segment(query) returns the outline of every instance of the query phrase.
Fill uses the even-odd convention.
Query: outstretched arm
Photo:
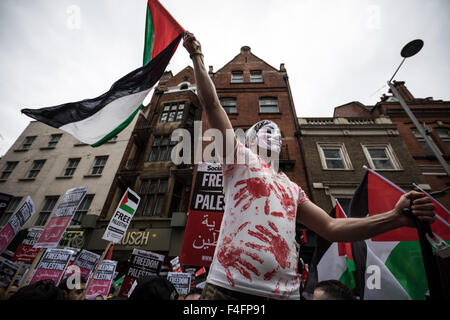
[[[234,144],[235,137],[232,125],[225,111],[221,105],[214,85],[206,69],[200,44],[192,33],[186,32],[184,35],[184,40],[183,44],[192,59],[194,67],[194,71],[198,95],[199,100],[203,110],[204,110],[210,128],[217,128],[222,134],[223,138],[227,137],[227,129],[228,131],[229,138],[233,139]],[[225,140],[223,144],[225,148]],[[218,150],[216,151],[220,152],[223,150]],[[225,153],[221,152],[223,156]]]
[[[401,196],[395,207],[391,211],[362,218],[357,218],[335,219],[331,217],[322,209],[310,201],[305,202],[299,206],[297,215],[298,221],[324,238],[332,242],[347,242],[367,239],[377,235],[403,226],[414,227],[415,225],[413,220],[402,213],[404,208],[409,208],[409,199],[414,196],[421,196],[421,198],[414,200],[412,208],[412,212],[419,220],[431,223],[434,223],[434,206],[429,198],[425,197],[422,193],[412,191]]]

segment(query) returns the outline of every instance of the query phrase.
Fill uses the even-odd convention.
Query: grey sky
[[[202,44],[206,62],[217,70],[237,55],[244,44],[250,46],[254,54],[276,68],[285,62],[298,115],[304,117],[331,117],[335,106],[356,100],[366,104],[374,104],[387,90],[385,84],[401,61],[400,50],[408,42],[417,38],[423,39],[426,45],[419,54],[407,60],[395,79],[404,80],[414,96],[450,100],[448,77],[450,73],[449,53],[450,45],[450,1],[446,0],[247,0],[196,0],[188,2],[179,0],[160,0],[184,28],[195,33]],[[146,0],[0,0],[0,106],[2,113],[0,120],[0,156],[9,149],[31,119],[20,113],[21,107],[37,108],[95,97],[107,91],[113,82],[142,64]],[[191,63],[181,44],[168,67],[175,74]]]

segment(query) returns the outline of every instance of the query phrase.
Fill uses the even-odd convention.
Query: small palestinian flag
[[[137,69],[115,82],[109,91],[95,98],[49,107],[37,109],[22,109],[21,111],[28,116],[53,127],[66,131],[80,141],[96,147],[101,145],[119,133],[130,124],[140,109],[142,102],[163,74],[182,37],[184,30],[157,0],[148,0],[144,55],[144,66]]]
[[[348,287],[352,291],[355,287],[355,279],[354,275],[355,267],[350,243],[340,243],[336,242],[332,243],[325,239],[318,236],[317,239],[317,245],[311,262],[309,268],[308,276],[306,281],[303,295],[307,298],[311,298],[315,287],[319,282],[327,280],[338,280]],[[336,206],[330,214],[333,218],[345,219],[346,215],[337,200]]]
[[[131,215],[133,215],[135,212],[139,203],[139,199],[135,196],[129,191],[127,191],[123,198],[121,203],[120,204],[119,208],[123,210]]]
[[[424,299],[428,290],[428,286],[419,239],[415,228],[402,227],[379,235],[365,241],[355,242],[351,244],[364,243],[363,249],[360,253],[365,264],[361,268],[365,278],[361,289],[363,293],[362,297],[366,300],[399,300],[410,299],[417,300]],[[367,171],[351,202],[349,217],[363,217],[378,214],[392,210],[400,197],[405,191],[387,179],[376,172],[366,168]],[[436,221],[431,226],[432,231],[445,240],[450,240],[450,230],[447,216],[439,216],[446,213],[436,211]],[[374,266],[378,267],[380,279],[376,280],[373,273],[368,268],[375,271]],[[353,250],[356,261],[358,255]],[[357,274],[360,269],[357,264]]]

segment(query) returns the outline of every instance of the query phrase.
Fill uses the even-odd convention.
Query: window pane
[[[167,187],[168,181],[166,180],[160,180],[159,192],[161,193],[165,193],[167,191]]]
[[[370,155],[372,159],[384,159],[388,158],[388,157],[384,148],[382,149],[374,149],[370,148],[372,149],[368,149]]]
[[[324,154],[325,158],[328,158],[341,159],[340,149],[323,149]]]
[[[168,120],[168,122],[174,122],[175,118],[176,112],[170,112]]]
[[[158,195],[157,198],[155,206],[155,209],[153,214],[154,216],[158,216],[162,214],[164,202],[164,195]]]
[[[233,83],[239,82],[243,82],[243,72],[241,71],[233,71],[231,75],[231,82],[235,82]]]
[[[171,109],[172,111],[177,110],[177,104],[173,104],[172,106],[171,104]]]
[[[182,121],[183,115],[183,111],[178,111],[176,117],[176,121]]]
[[[328,160],[327,158],[326,162],[327,168],[330,169],[343,169],[345,168],[344,164],[342,160]]]
[[[157,184],[157,180],[152,180],[154,181],[151,181],[150,187],[148,193],[156,193]]]
[[[166,105],[166,107],[165,105],[163,111],[169,111],[170,109],[170,105]]]
[[[158,153],[159,148],[157,147],[153,147],[149,158],[149,161],[152,162],[156,161]]]
[[[390,160],[388,159],[386,160],[373,160],[374,165],[376,169],[393,169],[393,166]]]
[[[148,196],[145,200],[142,215],[145,216],[149,216],[151,213],[152,200],[154,196]]]
[[[260,112],[263,113],[275,113],[279,112],[278,106],[261,106]]]
[[[180,103],[178,107],[178,110],[184,110],[185,104],[184,103]]]
[[[166,112],[164,112],[161,117],[160,123],[161,122],[166,122],[167,121],[168,113]]]

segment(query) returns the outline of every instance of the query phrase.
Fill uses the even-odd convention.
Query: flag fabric
[[[309,267],[308,276],[305,284],[303,297],[311,298],[315,287],[319,282],[327,280],[338,280],[348,287],[351,290],[355,289],[356,284],[354,275],[355,265],[353,258],[351,246],[350,242],[336,242],[332,243],[325,239],[318,236],[317,239],[317,245]],[[347,217],[338,201],[330,215],[335,218],[344,219]]]
[[[358,274],[364,273],[361,291],[363,299],[370,300],[380,300],[411,299],[415,300],[424,299],[428,290],[428,286],[417,230],[413,228],[402,227],[379,235],[365,241],[353,242],[351,246],[358,245],[362,250],[358,253],[364,257],[355,258],[365,261],[365,265],[356,267]],[[392,210],[405,191],[376,172],[366,168],[367,171],[361,183],[357,189],[351,202],[349,217],[363,217],[378,214]],[[450,240],[450,230],[445,223],[437,219],[435,223],[431,226],[433,231],[445,240]],[[379,280],[376,280],[375,272],[379,274]]]
[[[119,133],[130,124],[140,109],[142,102],[163,74],[182,37],[184,30],[157,0],[148,0],[144,54],[144,65],[131,72],[114,83],[109,91],[95,98],[55,106],[36,109],[21,109],[22,113],[48,125],[68,132],[80,141],[95,147],[99,146]]]

